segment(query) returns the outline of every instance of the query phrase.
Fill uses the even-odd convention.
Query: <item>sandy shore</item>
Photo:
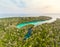
[[[52,17],[52,19],[46,21],[40,22],[37,23],[34,27],[35,27],[42,24],[47,23],[51,23],[57,20],[57,18],[60,18],[60,15],[43,15],[46,16]]]

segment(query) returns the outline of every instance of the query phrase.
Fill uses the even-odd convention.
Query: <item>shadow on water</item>
[[[32,28],[31,26],[28,30],[28,31],[24,37],[23,41],[24,40],[25,40],[31,36],[33,26]]]

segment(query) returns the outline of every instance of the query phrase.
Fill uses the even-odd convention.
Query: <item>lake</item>
[[[45,21],[41,20],[43,21],[41,21],[35,21],[27,22],[21,23],[16,26],[17,28],[21,28],[27,25],[33,24],[31,25],[36,25]]]

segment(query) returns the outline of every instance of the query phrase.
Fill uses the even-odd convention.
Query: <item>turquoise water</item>
[[[46,21],[33,21],[31,22],[27,22],[21,23],[16,26],[17,28],[21,28],[25,26],[30,24],[35,25],[41,24],[42,23]],[[32,28],[29,28],[28,31],[24,37],[23,41],[24,40],[25,40],[30,37],[32,32]]]
[[[33,22],[29,22],[21,23],[16,26],[17,28],[21,28],[25,26],[30,24],[35,25],[36,25],[40,22],[44,22],[42,21],[31,21]]]

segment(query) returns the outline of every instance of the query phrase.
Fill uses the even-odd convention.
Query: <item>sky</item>
[[[27,14],[40,14],[53,13],[59,13],[60,15],[60,0],[0,0],[0,14],[24,14],[22,13]]]

